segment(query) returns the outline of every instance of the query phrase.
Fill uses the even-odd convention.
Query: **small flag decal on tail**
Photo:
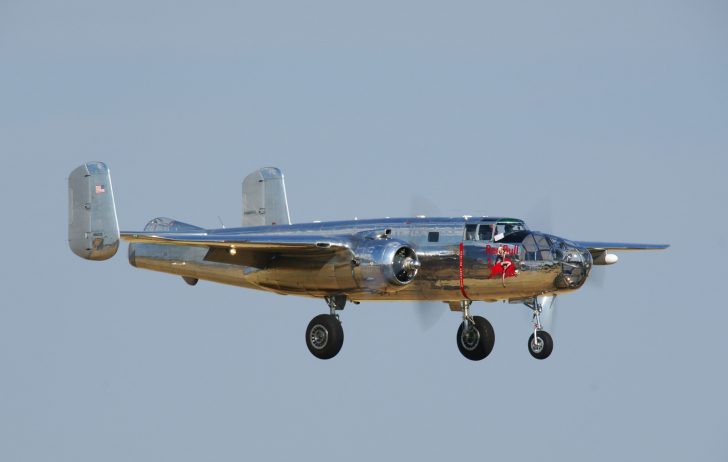
[[[96,185],[95,188],[95,192],[96,194],[100,194],[105,193],[105,189],[104,185]]]

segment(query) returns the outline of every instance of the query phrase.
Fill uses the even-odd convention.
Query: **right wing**
[[[591,254],[595,265],[609,265],[618,262],[618,256],[608,253],[611,251],[631,251],[654,250],[663,250],[669,247],[669,245],[657,244],[613,243],[615,242],[594,242],[576,241],[576,245],[587,249]]]
[[[121,233],[121,238],[131,243],[202,247],[210,249],[204,260],[264,268],[274,257],[287,257],[308,258],[314,260],[329,259],[335,256],[353,257],[350,240],[343,238],[302,234],[280,235],[208,233],[204,231],[196,232],[130,232],[126,231]]]
[[[626,251],[649,250],[663,250],[669,247],[669,245],[661,244],[645,244],[625,243],[603,242],[592,242],[578,241],[575,242],[578,246],[586,248],[591,252],[596,252],[612,250],[613,251]]]

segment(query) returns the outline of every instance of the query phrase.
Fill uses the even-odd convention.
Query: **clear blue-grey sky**
[[[725,281],[728,113],[728,6],[722,1],[509,2],[100,2],[96,1],[30,2],[7,0],[0,4],[0,133],[3,262],[0,271],[0,461],[394,460],[600,460],[725,461],[728,457]],[[284,169],[293,221],[407,215],[413,200],[432,203],[445,214],[517,215],[572,239],[671,243],[667,252],[623,254],[617,266],[596,269],[605,280],[559,299],[554,355],[538,362],[526,352],[531,319],[523,306],[479,303],[473,309],[493,322],[498,340],[491,356],[479,364],[462,359],[454,343],[459,316],[447,312],[433,328],[422,331],[410,303],[360,304],[343,311],[346,341],[341,354],[329,362],[313,359],[303,343],[306,323],[326,308],[321,301],[262,293],[208,283],[189,288],[177,277],[134,269],[126,263],[125,248],[109,263],[86,262],[75,257],[66,246],[66,175],[85,160],[104,160],[111,166],[121,228],[138,229],[159,215],[210,227],[240,223],[242,177],[263,165]]]

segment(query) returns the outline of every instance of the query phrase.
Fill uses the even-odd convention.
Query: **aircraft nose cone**
[[[588,250],[575,247],[570,247],[561,251],[561,273],[559,276],[558,285],[562,288],[576,289],[583,285],[587,278],[592,266],[592,257]]]

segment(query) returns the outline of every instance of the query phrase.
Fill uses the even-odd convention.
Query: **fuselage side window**
[[[465,228],[465,240],[476,240],[477,238],[477,224],[467,224]]]
[[[439,240],[439,233],[440,232],[432,231],[428,233],[428,242],[438,242]]]

